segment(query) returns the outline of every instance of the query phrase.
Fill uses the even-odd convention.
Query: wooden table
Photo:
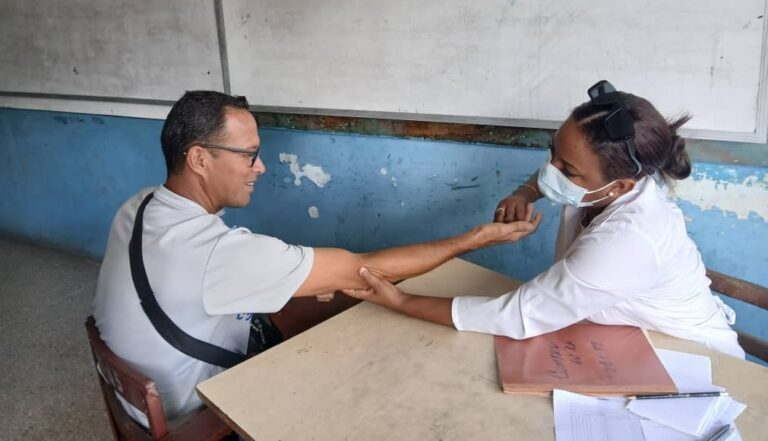
[[[244,438],[263,440],[474,440],[503,439],[552,440],[554,436],[551,398],[502,394],[498,383],[493,336],[464,332],[406,317],[373,304],[362,303],[258,356],[200,384],[197,393],[214,411]],[[768,433],[768,368],[715,352],[694,343],[651,332],[650,336],[654,346],[710,356],[714,383],[726,387],[734,398],[749,406],[736,422],[745,440],[765,440]],[[434,295],[497,295],[515,288],[520,282],[459,259],[455,259],[428,274],[403,282],[400,287],[407,292]]]

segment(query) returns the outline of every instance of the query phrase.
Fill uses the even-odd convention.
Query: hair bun
[[[661,170],[665,174],[669,177],[677,180],[686,179],[691,173],[691,164],[690,159],[685,149],[686,145],[685,139],[681,137],[677,134],[677,130],[691,118],[688,114],[681,117],[669,124],[669,128],[672,135],[672,142],[669,154]]]

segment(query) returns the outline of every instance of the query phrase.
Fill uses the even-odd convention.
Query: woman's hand
[[[533,205],[529,203],[525,206],[525,210],[519,220],[512,222],[503,223],[497,222],[489,224],[485,224],[477,227],[479,238],[479,245],[475,248],[479,248],[504,243],[515,242],[527,236],[535,231],[539,225],[542,217],[540,213],[533,214]]]
[[[448,326],[453,326],[452,315],[452,298],[441,298],[415,295],[405,293],[395,286],[364,267],[359,269],[359,274],[371,288],[363,290],[343,290],[346,294],[381,305],[410,316]]]
[[[365,267],[359,269],[359,274],[371,288],[367,289],[346,289],[341,291],[352,297],[368,301],[396,310],[401,310],[403,303],[408,299],[408,294],[402,292],[395,286],[386,280],[376,276]]]
[[[523,184],[509,196],[501,200],[498,204],[494,214],[494,222],[500,222],[507,223],[525,220],[528,220],[532,211],[532,203],[536,201],[540,196],[537,190],[530,184]]]

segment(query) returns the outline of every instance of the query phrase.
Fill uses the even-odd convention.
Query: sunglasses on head
[[[588,89],[588,93],[591,102],[594,106],[607,108],[609,112],[603,120],[603,125],[610,140],[616,142],[624,142],[626,146],[630,157],[637,167],[636,177],[642,170],[642,166],[637,157],[637,153],[634,141],[635,134],[633,120],[628,110],[621,100],[619,95],[613,85],[609,82],[605,80],[601,80]]]

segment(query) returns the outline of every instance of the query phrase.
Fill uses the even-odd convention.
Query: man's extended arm
[[[316,248],[313,266],[309,275],[294,296],[307,296],[342,289],[360,289],[368,287],[358,274],[359,267],[365,267],[375,274],[389,281],[403,279],[424,273],[457,256],[469,251],[497,244],[514,242],[536,230],[541,218],[539,213],[533,219],[529,213],[528,221],[521,221],[507,224],[499,223],[481,225],[463,234],[446,239],[429,242],[386,249],[369,253],[357,254],[341,249],[333,248]]]

